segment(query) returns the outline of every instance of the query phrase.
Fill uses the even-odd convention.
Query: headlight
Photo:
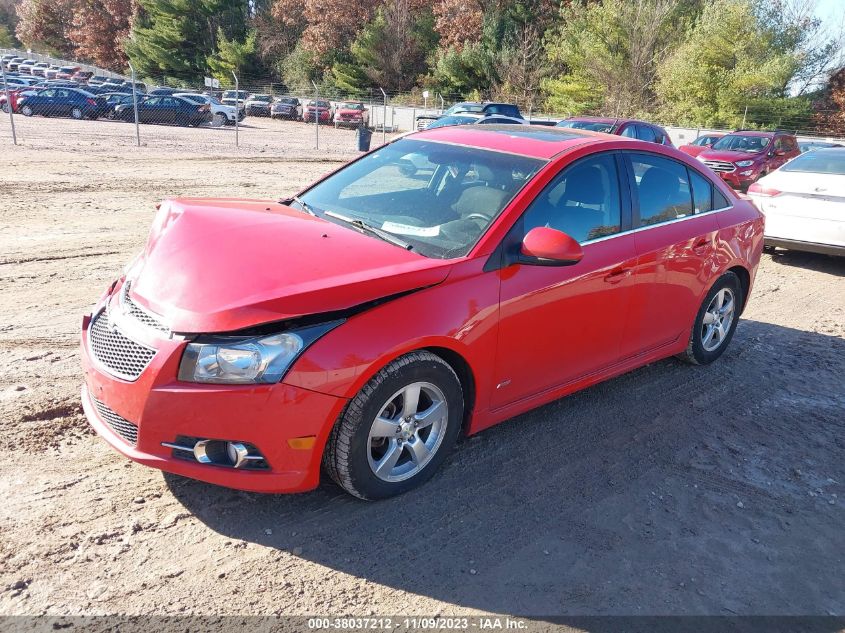
[[[179,380],[189,382],[225,384],[258,384],[279,382],[295,360],[306,348],[321,336],[343,322],[340,320],[291,330],[283,333],[259,336],[207,336],[198,339],[187,346],[182,358],[179,371]]]
[[[754,160],[742,160],[744,161],[739,161],[735,163],[737,167],[746,167],[750,166],[754,164]]]

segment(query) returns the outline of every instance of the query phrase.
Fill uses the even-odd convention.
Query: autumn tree
[[[73,20],[78,0],[23,0],[17,8],[19,20],[16,29],[17,38],[26,46],[33,49],[63,57],[71,58],[75,49],[69,35],[73,27]]]
[[[823,97],[817,103],[815,108],[814,121],[816,129],[823,134],[840,137],[845,136],[845,66],[831,75],[824,90]]]
[[[124,51],[125,42],[129,36],[134,6],[133,0],[77,0],[71,28],[68,33],[68,38],[75,48],[75,54],[78,58],[83,59],[101,67],[120,72],[126,68],[127,57]]]

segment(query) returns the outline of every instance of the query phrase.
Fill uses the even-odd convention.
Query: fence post
[[[240,112],[239,97],[239,83],[238,78],[234,71],[230,71],[233,77],[235,82],[235,105],[236,109],[235,118],[235,135],[236,147],[239,147],[239,116]]]
[[[438,93],[438,96],[440,100],[441,105],[440,109],[440,113],[442,116],[444,109],[445,105],[445,101],[442,95],[443,94]]]
[[[2,68],[2,73],[6,97],[6,104],[8,109],[13,139],[13,144],[17,146],[16,135],[16,131],[15,127],[12,103],[10,96],[9,85],[6,79],[5,65],[0,63],[0,68]]]
[[[382,144],[386,143],[386,125],[387,103],[387,95],[385,91],[380,87],[380,89],[383,95],[383,116],[382,127],[383,131],[382,138]]]
[[[319,109],[318,105],[319,95],[319,90],[318,86],[314,80],[310,80],[315,90],[314,110],[315,122],[315,131],[316,149],[319,150]]]
[[[129,65],[131,73],[134,119],[136,135],[136,146],[140,148],[139,122],[139,118],[137,98],[136,79],[136,74],[134,68],[131,63]]]
[[[745,106],[745,107],[741,129],[745,129],[748,109],[748,105]]]

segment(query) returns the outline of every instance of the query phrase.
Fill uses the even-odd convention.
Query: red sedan
[[[579,389],[675,354],[694,364],[709,364],[726,351],[751,291],[763,244],[763,216],[693,158],[666,146],[578,130],[490,125],[449,127],[415,133],[375,149],[285,201],[173,199],[161,204],[145,248],[82,321],[83,409],[98,433],[123,455],[149,466],[233,488],[270,492],[300,492],[318,486],[322,466],[339,485],[360,498],[378,499],[404,492],[427,480],[445,460],[460,433],[472,434]]]

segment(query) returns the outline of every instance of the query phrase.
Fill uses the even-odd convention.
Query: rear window
[[[845,175],[845,149],[841,150],[837,149],[821,149],[814,151],[805,153],[800,155],[781,167],[780,171],[793,172],[818,173],[824,174]]]
[[[608,133],[610,133],[613,127],[612,123],[590,121],[568,120],[558,122],[557,126],[578,129]]]

